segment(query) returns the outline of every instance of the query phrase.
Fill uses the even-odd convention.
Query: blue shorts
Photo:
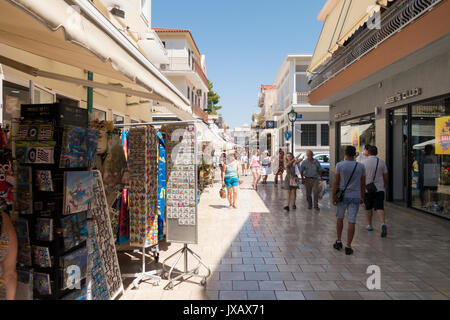
[[[336,213],[336,217],[339,219],[344,219],[345,213],[346,209],[348,213],[348,222],[351,223],[355,224],[360,205],[360,198],[344,198],[343,201],[337,204]]]
[[[239,180],[236,176],[235,178],[225,178],[224,180],[226,187],[238,187],[239,185]]]

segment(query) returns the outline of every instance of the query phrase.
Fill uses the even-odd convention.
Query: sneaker
[[[348,255],[352,255],[354,251],[353,250],[351,247],[346,246],[345,249],[345,254]]]
[[[343,245],[341,241],[336,241],[335,244],[333,244],[334,249],[338,250],[342,249]]]
[[[381,227],[382,231],[381,232],[381,237],[383,237],[383,238],[387,236],[387,227],[384,223]]]
[[[287,211],[289,211],[289,206],[285,206],[283,209]]]
[[[371,225],[367,225],[366,228],[367,231],[373,231],[374,230],[372,226]]]

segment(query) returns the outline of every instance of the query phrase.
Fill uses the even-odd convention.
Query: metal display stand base
[[[158,286],[162,278],[158,275],[161,274],[161,270],[146,271],[145,260],[146,255],[145,248],[144,246],[142,249],[142,269],[140,273],[128,274],[122,274],[122,278],[135,278],[135,280],[133,280],[133,284],[136,290],[137,289],[139,288],[139,283],[146,280],[153,280],[153,284],[154,286]],[[159,259],[159,254],[157,251],[155,254],[155,260],[157,264]],[[139,250],[134,250],[135,253],[139,252]]]
[[[210,276],[211,272],[210,268],[206,265],[196,253],[189,249],[187,244],[184,244],[183,248],[179,250],[164,260],[163,265],[164,275],[169,281],[169,282],[165,289],[174,289],[174,281],[185,281],[184,276],[198,277],[202,278],[200,284],[204,286],[206,285],[206,279]],[[191,270],[188,270],[188,254],[192,255],[198,262],[197,266]],[[184,272],[174,271],[174,269],[180,260],[184,255]],[[168,273],[165,268],[166,262],[177,255],[174,265],[173,263]],[[199,275],[199,270],[201,266],[207,269],[208,273],[206,276],[202,275]],[[173,279],[172,277],[172,273],[181,273]]]

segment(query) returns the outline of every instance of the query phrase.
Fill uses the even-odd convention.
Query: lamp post
[[[291,141],[291,151],[293,155],[294,153],[294,133],[295,135],[294,128],[294,124],[297,118],[297,114],[293,108],[292,109],[288,114],[288,118],[291,123],[291,130],[292,134]]]

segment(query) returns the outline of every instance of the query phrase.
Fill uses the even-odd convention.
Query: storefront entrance
[[[394,109],[389,111],[389,141],[391,141],[389,148],[390,186],[389,199],[397,203],[450,219],[450,95]]]

